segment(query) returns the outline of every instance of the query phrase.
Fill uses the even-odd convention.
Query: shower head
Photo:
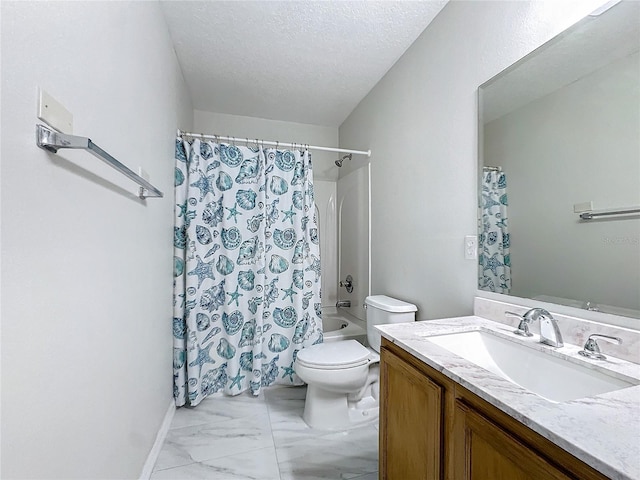
[[[340,159],[335,161],[336,166],[341,167],[342,167],[343,162],[348,159],[349,160],[353,159],[352,158],[352,154],[347,154]]]

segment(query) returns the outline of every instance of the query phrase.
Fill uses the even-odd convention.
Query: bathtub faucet
[[[347,307],[347,308],[351,307],[351,303],[350,300],[344,300],[342,301],[337,301],[336,306],[336,308]]]

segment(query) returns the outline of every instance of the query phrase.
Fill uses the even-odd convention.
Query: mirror
[[[552,303],[640,318],[640,2],[631,0],[621,2],[598,16],[587,17],[479,87],[479,272],[479,289]],[[580,212],[606,213],[587,220],[581,219]],[[619,209],[625,213],[608,214]]]

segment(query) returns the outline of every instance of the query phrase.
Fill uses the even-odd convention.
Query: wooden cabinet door
[[[380,429],[380,480],[438,480],[442,479],[443,453],[442,431],[443,409],[443,389],[432,381],[423,373],[383,348],[381,356]]]
[[[510,434],[470,407],[456,400],[455,411],[455,443],[454,478],[461,480],[561,480],[577,479],[577,477],[569,476],[552,464],[529,447],[521,443],[519,439]]]

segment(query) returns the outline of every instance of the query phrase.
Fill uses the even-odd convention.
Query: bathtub
[[[333,342],[343,340],[355,339],[363,343],[366,341],[366,331],[365,322],[347,313],[343,310],[332,307],[322,308],[322,317],[324,342]]]

